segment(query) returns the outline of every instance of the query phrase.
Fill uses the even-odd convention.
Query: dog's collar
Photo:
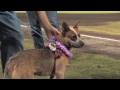
[[[65,53],[65,55],[66,55],[70,58],[74,57],[73,56],[73,55],[64,45],[57,41],[56,42],[56,38],[54,36],[49,40],[52,42],[55,44],[56,44],[56,50],[57,48]],[[55,50],[55,49],[54,48],[54,50]]]

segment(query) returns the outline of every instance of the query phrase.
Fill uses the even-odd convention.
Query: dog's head
[[[78,29],[78,22],[77,24],[72,27],[74,28],[70,28],[65,21],[64,23],[63,21],[62,28],[62,37],[64,38],[61,38],[60,42],[61,40],[63,44],[69,49],[73,47],[76,48],[80,48],[84,46],[84,42],[81,40],[80,35],[80,31]]]

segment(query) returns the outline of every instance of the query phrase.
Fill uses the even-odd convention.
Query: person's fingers
[[[52,33],[56,36],[60,34],[60,32],[59,31],[55,31]]]
[[[58,36],[56,35],[62,34],[55,28],[54,27],[51,31],[47,32],[47,35],[49,39],[53,36]]]
[[[57,36],[59,34],[55,33],[54,32],[53,36]]]
[[[54,31],[55,34],[59,35],[60,33],[56,28]]]
[[[60,34],[59,30],[57,28],[53,27],[53,32],[58,33],[56,34]]]

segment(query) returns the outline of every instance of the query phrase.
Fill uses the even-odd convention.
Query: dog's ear
[[[78,29],[78,25],[80,22],[80,21],[76,23],[73,27],[73,28]]]
[[[63,22],[62,27],[62,32],[63,36],[65,36],[66,32],[70,31],[70,29],[66,22]]]

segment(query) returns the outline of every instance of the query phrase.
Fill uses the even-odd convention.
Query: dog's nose
[[[81,47],[85,46],[84,45],[84,42],[82,41],[80,41]]]

